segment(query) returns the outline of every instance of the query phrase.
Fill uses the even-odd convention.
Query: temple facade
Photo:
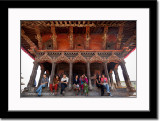
[[[45,72],[50,80],[51,84],[55,75],[60,75],[64,73],[69,77],[69,82],[68,87],[71,91],[73,77],[76,75],[86,74],[88,78],[89,82],[89,89],[92,90],[93,88],[92,80],[95,75],[100,74],[104,74],[108,78],[111,89],[115,89],[117,87],[121,87],[118,71],[117,70],[119,66],[121,67],[126,85],[129,91],[134,91],[129,76],[124,59],[136,48],[136,21],[21,21],[21,48],[27,53],[34,59],[34,63],[30,79],[26,88],[31,89],[34,85],[34,81],[37,74],[37,70],[40,65],[41,69],[41,73],[39,76],[39,80],[38,85],[40,85],[42,76]],[[112,74],[114,73],[116,81],[116,87],[114,86]]]

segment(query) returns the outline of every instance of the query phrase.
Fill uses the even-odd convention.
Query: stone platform
[[[119,98],[123,97],[121,98],[126,97],[136,97],[136,92],[130,92],[126,89],[128,88],[117,88],[113,91],[112,89],[111,92],[112,96],[113,97],[109,96],[108,92],[107,94],[105,90],[104,96],[101,96],[101,92],[100,88],[94,87],[93,87],[92,91],[89,91],[88,96],[83,95],[85,94],[81,95],[80,91],[79,94],[76,96],[74,91],[73,90],[69,90],[68,87],[65,89],[65,93],[64,96],[60,94],[60,89],[59,87],[58,92],[56,96],[50,92],[49,88],[44,88],[42,91],[42,96],[40,97],[51,97],[56,98],[60,97],[67,98],[71,97],[76,98],[80,97],[81,98],[85,98],[89,97],[90,99],[90,97],[101,98],[105,97],[106,98],[115,98],[115,97]],[[21,93],[21,97],[38,97],[37,95],[39,94],[35,92],[36,88],[31,91],[24,91]]]

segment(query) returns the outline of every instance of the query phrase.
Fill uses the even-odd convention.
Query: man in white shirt
[[[67,75],[63,74],[63,76],[61,80],[61,95],[63,93],[64,95],[64,90],[67,86],[69,78],[65,76]]]

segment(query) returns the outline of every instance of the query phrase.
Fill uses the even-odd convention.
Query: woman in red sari
[[[58,74],[53,80],[53,84],[50,84],[50,90],[53,94],[53,87],[55,91],[55,95],[57,95],[58,85],[58,84],[60,81]]]

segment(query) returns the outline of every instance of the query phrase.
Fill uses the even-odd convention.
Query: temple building
[[[85,73],[88,78],[89,82],[89,89],[91,90],[93,89],[92,78],[95,75],[100,74],[104,74],[108,78],[111,89],[117,88],[122,86],[121,85],[118,71],[117,70],[119,66],[121,67],[126,85],[129,91],[133,91],[135,90],[132,86],[124,59],[136,48],[136,21],[56,21],[21,21],[21,47],[30,57],[34,59],[34,63],[31,75],[27,87],[30,90],[32,90],[34,86],[34,81],[36,77],[38,67],[41,66],[41,73],[39,76],[39,80],[38,85],[40,85],[42,76],[45,72],[51,81],[49,82],[53,82],[53,77],[56,75],[60,75],[64,73],[69,77],[69,82],[68,87],[71,91],[73,77],[78,74],[79,76]],[[116,81],[116,88],[113,80],[112,73],[114,73]]]

